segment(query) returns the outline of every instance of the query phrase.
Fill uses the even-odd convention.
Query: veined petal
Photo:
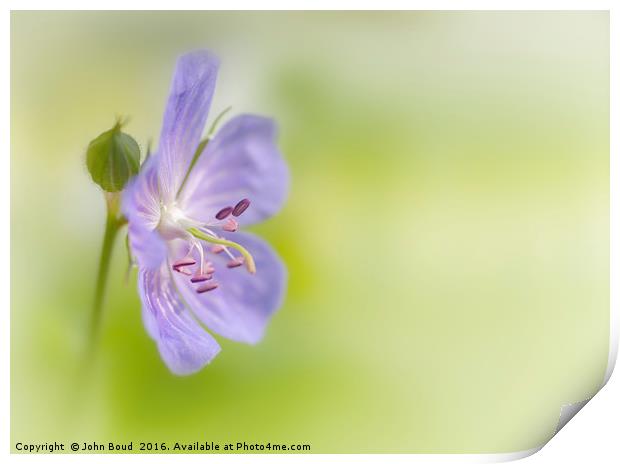
[[[254,344],[260,340],[272,315],[281,306],[287,279],[284,265],[268,244],[254,235],[240,232],[232,234],[226,234],[225,238],[239,243],[251,252],[255,260],[257,270],[256,274],[251,274],[243,267],[231,269],[226,266],[228,259],[224,253],[216,255],[209,254],[208,259],[213,262],[215,273],[213,279],[219,285],[216,290],[200,294],[196,293],[196,287],[186,277],[176,273],[173,277],[183,298],[192,309],[193,313],[212,331],[232,340]]]
[[[189,216],[207,223],[213,220],[216,213],[226,206],[233,206],[242,199],[247,198],[251,203],[248,209],[237,219],[243,226],[261,221],[277,213],[282,206],[288,193],[289,175],[287,166],[276,144],[277,131],[273,119],[252,115],[242,115],[234,118],[224,125],[207,147],[195,166],[182,193],[181,203]]]
[[[166,256],[166,245],[156,229],[160,219],[160,204],[157,171],[157,156],[153,156],[143,166],[141,171],[130,183],[123,194],[122,210],[128,221],[128,232],[131,251],[139,266],[148,269],[158,269]]]
[[[200,326],[193,318],[179,297],[174,285],[169,271],[164,264],[160,269],[151,271],[142,269],[139,276],[139,287],[143,308],[144,323],[148,333],[156,341],[161,357],[169,369],[177,375],[185,375],[193,373],[199,370],[211,361],[220,352],[220,347],[213,337]]]
[[[204,128],[214,92],[219,62],[210,52],[202,50],[186,54],[180,57],[177,63],[164,116],[160,139],[159,153],[161,157],[159,174],[163,198],[167,201],[173,200],[188,169],[194,153],[197,148]]]

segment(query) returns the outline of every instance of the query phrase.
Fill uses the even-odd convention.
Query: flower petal
[[[229,259],[225,253],[211,254],[207,257],[213,263],[216,270],[213,278],[219,285],[218,289],[200,294],[196,293],[196,284],[192,284],[186,276],[175,273],[174,277],[177,287],[195,315],[211,330],[232,340],[254,344],[260,340],[272,315],[281,305],[286,285],[286,270],[280,259],[266,242],[251,234],[238,232],[224,235],[227,239],[235,241],[248,249],[255,259],[257,270],[256,274],[251,274],[243,267],[231,269],[225,266]]]
[[[166,245],[156,229],[160,219],[160,205],[157,174],[157,157],[153,156],[142,167],[141,172],[132,180],[123,193],[122,210],[128,221],[128,232],[131,251],[140,267],[151,269],[157,269],[165,258],[166,254]]]
[[[241,225],[247,225],[261,221],[277,213],[282,206],[288,193],[289,179],[288,168],[276,144],[277,130],[273,119],[252,115],[240,115],[226,123],[209,144],[193,169],[184,189],[180,200],[189,216],[207,223],[213,221],[216,213],[226,206],[235,206],[241,199],[248,198],[251,203],[249,207],[238,219]]]
[[[160,177],[163,198],[167,201],[173,200],[187,171],[194,153],[198,146],[206,121],[215,87],[219,62],[210,52],[202,50],[186,54],[180,57],[177,63],[164,116],[160,139],[159,151],[161,156]]]
[[[156,342],[161,356],[168,368],[177,375],[185,375],[193,373],[199,370],[211,361],[220,352],[220,347],[213,337],[200,326],[193,318],[180,299],[175,289],[169,270],[163,265],[160,269],[153,271],[141,270],[139,277],[139,287],[143,308],[143,316],[146,329]]]

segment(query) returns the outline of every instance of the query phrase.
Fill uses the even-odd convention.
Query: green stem
[[[116,237],[122,225],[126,222],[124,218],[118,218],[118,198],[109,194],[106,196],[107,206],[107,214],[105,230],[101,251],[97,275],[94,301],[91,324],[91,340],[94,345],[97,338],[105,294],[108,272],[113,249]]]

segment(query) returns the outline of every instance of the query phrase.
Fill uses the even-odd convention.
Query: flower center
[[[178,206],[174,203],[168,205],[162,204],[160,212],[160,220],[157,228],[160,234],[164,239],[169,240],[177,239],[178,238],[187,240],[189,236],[187,229],[194,226],[199,225],[199,223],[188,218]]]
[[[228,256],[227,268],[232,269],[245,265],[248,271],[253,274],[257,271],[253,257],[244,247],[237,243],[220,236],[215,232],[219,229],[229,232],[235,232],[238,228],[238,222],[232,217],[239,217],[249,206],[251,202],[247,199],[242,199],[234,207],[228,206],[218,211],[215,216],[215,222],[203,224],[188,217],[174,204],[167,206],[162,205],[160,221],[158,225],[158,229],[161,235],[168,240],[180,238],[186,241],[189,245],[186,255],[171,264],[172,270],[189,277],[191,282],[198,285],[196,289],[197,294],[215,290],[219,284],[213,280],[215,269],[212,262],[208,260],[210,253],[214,255],[223,253]],[[210,247],[205,247],[205,241]],[[197,256],[193,251],[197,250]]]

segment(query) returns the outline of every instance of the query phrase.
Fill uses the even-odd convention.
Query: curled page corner
[[[590,397],[582,401],[573,403],[566,404],[561,407],[559,420],[554,435],[558,433],[583,407],[589,402],[592,397]]]
[[[604,378],[596,393],[590,397],[578,402],[565,404],[561,407],[559,420],[554,435],[555,435],[582,409],[608,382],[614,370],[618,352],[618,334],[616,331],[618,316],[614,305],[612,305],[610,313],[610,335],[608,360]]]
[[[495,463],[510,462],[518,460],[523,459],[530,456],[535,454],[542,449],[545,445],[541,445],[536,447],[525,450],[513,452],[505,453],[489,454],[486,459],[481,459],[477,462],[488,463]]]

